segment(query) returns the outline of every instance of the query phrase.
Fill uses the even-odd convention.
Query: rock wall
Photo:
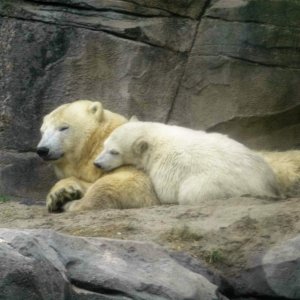
[[[39,138],[39,128],[42,116],[61,104],[81,98],[101,100],[107,108],[128,116],[135,114],[142,119],[179,124],[195,128],[224,132],[254,148],[283,150],[300,147],[300,2],[293,0],[140,0],[121,1],[93,0],[2,0],[0,4],[0,107],[0,194],[12,194],[43,198],[54,178],[49,168],[36,157],[34,150]]]

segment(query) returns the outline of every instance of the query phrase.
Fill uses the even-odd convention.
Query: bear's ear
[[[129,122],[139,122],[139,118],[138,120],[137,116],[133,115],[129,120]]]
[[[149,147],[149,145],[147,141],[141,138],[134,142],[133,146],[133,150],[135,154],[140,155],[144,153]]]
[[[92,114],[93,114],[98,121],[101,121],[103,117],[103,108],[101,103],[99,102],[94,102],[89,106],[88,111]]]

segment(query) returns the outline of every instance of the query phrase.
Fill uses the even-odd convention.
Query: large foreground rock
[[[0,229],[0,299],[10,300],[73,299],[91,299],[96,300],[101,299],[124,300],[128,299],[145,300],[162,300],[166,299],[191,300],[212,300],[221,299],[217,294],[217,287],[198,274],[190,271],[177,263],[160,247],[152,243],[77,237],[68,236],[45,230],[18,230]]]
[[[251,262],[249,267],[241,272],[232,282],[234,287],[235,293],[241,296],[255,295],[264,298],[264,297],[288,299],[300,299],[300,234],[294,238],[286,240],[281,243],[279,243],[261,256],[259,261]]]
[[[21,202],[11,201],[0,204],[0,228],[30,228],[51,229],[73,235],[113,238],[127,240],[146,241],[135,245],[136,252],[127,253],[127,242],[115,241],[108,248],[117,257],[123,259],[121,253],[128,255],[129,266],[136,267],[134,260],[140,261],[141,255],[136,255],[142,251],[146,256],[146,261],[155,256],[155,260],[147,270],[158,272],[154,277],[167,276],[172,281],[177,275],[177,265],[171,271],[165,263],[169,261],[165,252],[148,242],[154,242],[163,246],[170,251],[172,258],[185,268],[189,269],[193,275],[186,277],[195,290],[193,273],[199,273],[220,288],[220,293],[229,298],[252,299],[289,299],[294,300],[299,299],[300,227],[300,198],[276,201],[243,197],[225,200],[204,201],[197,206],[161,206],[139,209],[89,211],[77,213],[49,214],[44,205],[30,205],[35,202],[23,198]],[[70,265],[63,263],[66,268],[66,276],[70,279],[74,270],[87,269],[89,264],[95,259],[93,252],[105,251],[97,244],[91,247],[91,239],[63,238],[59,235],[49,233],[47,238],[38,232],[33,238],[47,243],[46,252],[53,246],[62,256],[64,262],[75,259],[80,261]],[[26,231],[13,240],[24,242],[28,235]],[[128,277],[128,281],[143,274],[149,279],[144,273],[135,272]],[[93,265],[91,269],[95,274],[98,267]],[[76,277],[79,282],[88,278]],[[74,241],[74,252],[69,248]],[[121,252],[114,252],[116,248],[122,248]],[[92,255],[91,260],[82,257]],[[13,231],[7,231],[14,238]],[[174,277],[167,275],[170,270]],[[100,269],[107,274],[108,269]],[[164,288],[169,289],[168,283]],[[216,271],[211,273],[208,269]]]

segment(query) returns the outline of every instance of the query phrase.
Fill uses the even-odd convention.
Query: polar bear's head
[[[42,126],[41,127],[41,139],[37,147],[37,154],[45,160],[57,161],[68,155],[76,155],[76,153],[81,151],[83,145],[89,137],[95,128],[97,128],[103,117],[103,110],[101,102],[94,102],[86,100],[80,100],[72,103],[62,105],[44,117]]]
[[[145,132],[144,122],[139,122],[134,119],[127,123],[115,129],[112,133],[104,143],[104,149],[96,159],[94,163],[97,166],[103,169],[108,171],[116,168],[123,165],[134,165],[138,167],[142,167],[141,163],[144,156],[148,149],[150,144],[146,139]]]

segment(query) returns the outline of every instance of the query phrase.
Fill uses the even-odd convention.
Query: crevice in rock
[[[300,49],[300,47],[296,46],[268,46],[253,44],[249,42],[245,42],[245,46],[264,50],[268,51],[271,50],[286,50],[299,51]]]
[[[244,58],[230,55],[226,55],[224,56],[234,60],[238,60],[246,62],[252,64],[260,65],[265,67],[272,68],[290,69],[293,70],[300,70],[300,68],[289,66],[282,65],[278,64],[265,63],[257,61],[251,60],[252,59]]]
[[[112,36],[136,43],[139,43],[146,46],[154,47],[158,48],[175,53],[184,53],[168,47],[162,46],[141,40],[137,40],[133,38],[131,38],[126,35],[110,31],[111,30],[101,29],[96,29],[92,27],[81,25],[74,24],[70,25],[64,24],[59,24],[54,22],[41,20],[23,18],[18,16],[18,17],[14,16],[14,17],[1,14],[1,12],[0,11],[0,16],[10,19],[15,19],[23,21],[40,23],[53,25],[58,26],[64,28],[75,28],[73,27],[89,30],[98,32],[102,32],[108,35]]]
[[[97,297],[96,299],[108,299],[106,296],[110,297],[109,299],[112,299],[110,296],[106,295],[102,294],[104,293],[99,293],[92,291],[81,288],[70,283],[69,286],[70,287],[72,291],[72,296],[74,292],[76,296],[77,295],[82,295],[82,294],[91,296],[95,296]],[[133,298],[129,298],[127,297],[122,295],[121,297],[116,297],[116,299],[130,300]],[[71,298],[68,293],[66,297],[66,299],[73,299],[73,297]],[[92,299],[94,299],[93,297]],[[100,298],[99,297],[100,295]]]
[[[119,38],[131,41],[144,44],[149,46],[158,48],[172,52],[177,53],[183,53],[185,52],[177,51],[169,47],[157,45],[150,42],[146,42],[141,40],[137,40],[129,37],[126,35],[122,35],[124,34],[114,32],[109,30],[103,29],[99,30],[97,30],[103,32],[109,35],[114,36],[118,38]]]
[[[78,5],[57,2],[41,1],[35,0],[23,0],[24,3],[29,3],[34,4],[38,6],[40,5],[47,6],[55,8],[60,8],[70,10],[71,8],[72,12],[76,11],[76,10],[85,12],[83,11],[89,12],[87,11],[102,12],[107,12],[118,13],[131,16],[143,18],[168,18],[173,16],[170,12],[169,15],[152,14],[148,14],[138,13],[133,11],[129,11],[125,9],[119,8],[99,8],[86,4],[78,3]],[[181,16],[177,16],[182,18],[184,18]],[[54,10],[50,9],[48,9],[52,11]]]
[[[201,12],[200,12],[198,17],[196,19],[200,21],[200,23],[203,17],[207,11],[210,5],[212,0],[206,0],[206,1]]]
[[[197,56],[202,57],[223,57],[228,59],[242,61],[251,64],[259,65],[265,67],[283,69],[294,70],[299,71],[300,69],[300,67],[295,67],[277,64],[266,63],[258,61],[253,60],[246,58],[235,56],[233,55],[223,54],[219,53],[221,54],[197,54]]]
[[[164,122],[164,123],[168,123],[169,121],[174,108],[177,97],[179,93],[180,88],[185,74],[186,67],[189,57],[189,55],[186,55],[188,56],[184,59],[186,60],[183,67],[183,71],[181,73],[179,77],[178,84],[176,88],[174,96],[170,104],[170,107],[167,113],[166,118]],[[195,36],[197,34],[198,30],[198,24],[196,30]]]
[[[211,54],[207,55],[203,54],[199,54],[198,56],[209,57],[220,57],[229,58],[227,59],[242,61],[251,64],[259,65],[264,67],[273,68],[287,69],[294,70],[298,71],[300,68],[296,67],[289,66],[277,64],[266,63],[245,58],[232,55],[220,54],[213,55]]]
[[[71,284],[77,288],[81,288],[80,289],[89,291],[95,293],[103,295],[116,296],[122,296],[130,299],[130,295],[126,294],[126,293],[119,290],[102,287],[98,285],[96,286],[89,282],[85,282],[80,280],[74,279],[70,279]]]
[[[284,127],[289,127],[298,124],[299,117],[300,111],[300,104],[296,104],[284,110],[280,110],[270,113],[266,113],[262,115],[258,115],[244,116],[239,115],[227,120],[213,124],[212,124],[207,128],[207,132],[227,132],[231,129],[237,128],[237,130],[246,129],[247,133],[244,130],[244,136],[254,136],[254,132],[259,132],[256,126],[261,126],[262,124],[266,124],[265,126],[272,124],[272,131],[277,130],[283,128],[282,124],[285,124]],[[298,144],[296,148],[300,147]]]
[[[145,18],[154,18],[158,17],[162,18],[164,17],[169,18],[167,17],[187,18],[185,19],[195,20],[195,19],[187,15],[178,14],[162,8],[149,6],[141,5],[137,2],[131,1],[120,1],[122,2],[131,4],[146,10],[148,9],[153,11],[157,11],[159,14],[150,13],[144,12],[146,13],[139,13],[120,8],[98,8],[94,6],[82,2],[74,4],[63,3],[55,1],[51,1],[29,0],[23,0],[23,2],[28,3],[47,6],[58,7],[69,9],[73,9],[85,11],[109,12],[114,12],[132,16],[140,17]]]
[[[300,28],[300,27],[288,25],[280,25],[271,23],[263,22],[252,20],[246,20],[248,19],[242,20],[232,20],[215,16],[208,15],[204,15],[203,18],[208,19],[217,20],[230,23],[250,24],[265,26],[277,27],[281,28],[299,30]]]
[[[183,67],[183,70],[179,78],[177,88],[176,88],[174,96],[171,102],[170,107],[167,113],[166,118],[164,122],[167,123],[168,123],[171,117],[172,112],[173,112],[176,100],[178,96],[183,79],[186,72],[186,69],[189,58],[190,55],[195,43],[202,18],[207,10],[211,3],[211,0],[207,0],[200,14],[197,18],[197,20],[199,20],[196,27],[193,39],[191,45],[190,49],[189,49],[187,57]]]
[[[162,11],[168,13],[172,16],[176,17],[185,18],[192,20],[194,20],[196,19],[186,15],[184,15],[177,13],[172,12],[167,10],[168,9],[159,8],[151,6],[145,5],[147,6],[142,6],[142,7],[150,9],[154,9]],[[134,1],[130,1],[122,0],[122,2],[129,3],[133,4],[138,5],[140,6],[138,2]]]

